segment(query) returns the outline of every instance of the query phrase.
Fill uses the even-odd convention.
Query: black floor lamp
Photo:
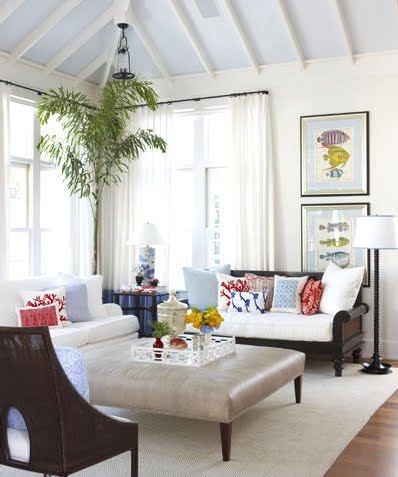
[[[374,289],[374,351],[371,363],[364,363],[361,371],[365,373],[374,374],[386,374],[391,373],[391,364],[381,362],[379,350],[379,249],[394,249],[398,248],[398,218],[394,216],[382,215],[376,215],[374,216],[364,216],[356,219],[356,225],[354,241],[354,247],[358,248],[373,249],[374,261],[374,281],[373,285]]]

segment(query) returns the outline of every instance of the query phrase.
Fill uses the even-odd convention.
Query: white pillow
[[[364,272],[364,266],[359,267],[343,269],[331,262],[326,269],[322,278],[323,293],[320,304],[320,313],[335,314],[341,310],[349,310],[353,308],[355,302],[362,283]]]
[[[275,275],[273,300],[272,305],[271,312],[283,312],[301,314],[301,294],[304,288],[308,278],[308,276],[296,277],[288,277]]]
[[[231,289],[231,302],[228,311],[233,312],[265,314],[265,304],[267,293],[266,291],[250,292],[238,292]]]
[[[103,275],[93,275],[82,279],[86,286],[87,287],[88,305],[91,317],[96,319],[99,318],[106,318],[106,313],[103,304],[102,296],[103,288],[102,290],[103,279]]]

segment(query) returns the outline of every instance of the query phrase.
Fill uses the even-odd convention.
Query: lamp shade
[[[147,222],[140,227],[133,235],[133,238],[126,243],[129,245],[159,245],[163,243],[162,237],[157,228],[154,224]]]
[[[376,249],[394,249],[398,248],[398,219],[396,216],[386,215],[373,215],[369,216],[364,216],[356,218],[356,226],[353,246],[357,248]]]

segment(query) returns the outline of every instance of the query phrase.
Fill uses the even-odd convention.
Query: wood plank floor
[[[331,468],[323,477],[398,477],[398,391],[396,391],[378,410],[364,427],[351,442],[339,457]],[[398,362],[389,360],[392,365],[398,368]],[[392,371],[398,373],[398,369],[396,368]]]

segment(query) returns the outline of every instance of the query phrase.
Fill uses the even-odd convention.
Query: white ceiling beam
[[[347,56],[350,62],[350,63],[354,63],[353,49],[349,33],[348,28],[339,0],[332,0],[332,1],[339,24],[342,33],[346,51]]]
[[[74,53],[102,28],[111,20],[113,19],[114,11],[113,5],[103,13],[89,26],[85,29],[73,40],[69,43],[54,57],[50,61],[46,66],[44,72],[47,74],[51,73],[55,69]]]
[[[74,84],[76,86],[83,82],[84,80],[90,76],[96,71],[103,65],[106,63],[108,56],[106,52],[96,58],[92,61],[84,68],[82,69],[76,77]]]
[[[116,27],[111,41],[111,45],[108,51],[107,56],[107,60],[106,60],[102,76],[100,83],[100,88],[104,87],[108,79],[113,61],[114,61],[118,45],[121,30],[117,27]]]
[[[286,26],[289,37],[296,54],[298,60],[302,68],[305,68],[305,64],[304,57],[301,46],[294,28],[288,13],[285,5],[284,0],[278,0],[279,7],[284,21]]]
[[[169,0],[174,12],[181,24],[186,33],[186,34],[202,64],[207,72],[212,76],[214,76],[214,72],[210,62],[204,49],[197,37],[191,25],[189,20],[185,14],[177,0]]]
[[[38,42],[50,31],[79,4],[80,4],[82,0],[68,0],[61,3],[61,5],[54,10],[40,25],[23,39],[14,49],[11,53],[9,62],[13,63],[20,58]]]
[[[126,18],[127,10],[130,4],[130,0],[113,0],[114,8],[114,21],[115,25],[119,23],[127,23]]]
[[[141,40],[146,50],[152,58],[158,69],[164,78],[171,84],[171,77],[169,72],[163,60],[157,50],[153,42],[147,33],[141,22],[138,20],[133,11],[132,5],[128,8],[126,19],[128,24],[133,26],[135,31]]]
[[[24,0],[7,0],[0,8],[0,23],[2,23],[17,9],[24,3]]]
[[[261,72],[258,64],[254,50],[249,40],[246,32],[230,0],[223,0],[224,6],[230,18],[245,51],[257,73]]]

